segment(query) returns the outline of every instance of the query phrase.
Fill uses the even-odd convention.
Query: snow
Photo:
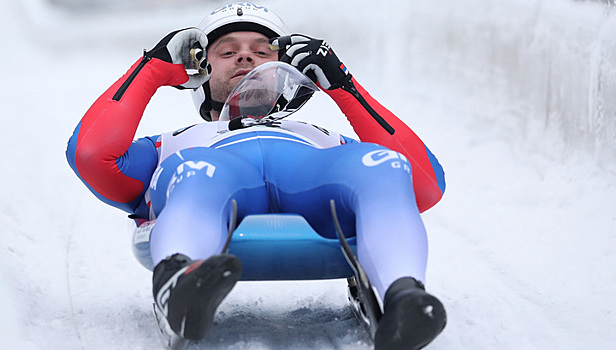
[[[375,97],[398,114],[423,138],[445,167],[448,188],[443,201],[423,215],[431,241],[427,287],[446,303],[449,324],[430,349],[610,349],[616,342],[616,302],[612,294],[616,286],[616,210],[616,117],[616,16],[612,8],[599,3],[562,0],[422,0],[374,5],[369,0],[312,1],[306,9],[280,1],[262,1],[277,11],[294,30],[326,38],[357,78]],[[80,12],[40,0],[0,1],[1,64],[0,113],[3,174],[0,195],[0,349],[148,349],[161,347],[151,309],[150,275],[131,255],[126,215],[97,201],[75,177],[65,162],[64,151],[68,137],[89,105],[139,57],[143,48],[151,48],[166,32],[197,23],[216,3],[139,1],[118,10],[111,6]],[[223,303],[215,329],[197,348],[280,349],[371,349],[366,331],[358,327],[346,303],[345,281],[329,281],[240,283]],[[150,104],[138,135],[151,135],[199,121],[188,93],[169,88],[160,90]],[[312,122],[353,135],[351,128],[323,93],[301,111]]]

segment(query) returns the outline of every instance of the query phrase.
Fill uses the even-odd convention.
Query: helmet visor
[[[284,118],[296,111],[319,89],[312,81],[294,67],[285,63],[276,61],[262,64],[251,71],[239,82],[229,95],[220,115],[220,121],[228,121],[241,118],[245,127],[251,124],[262,124]]]

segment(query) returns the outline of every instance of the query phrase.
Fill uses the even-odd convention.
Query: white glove
[[[190,27],[172,32],[166,36],[151,50],[145,53],[145,57],[156,58],[174,64],[182,64],[187,71],[189,78],[187,82],[175,87],[195,89],[199,87],[209,80],[209,74],[211,69],[207,61],[205,48],[207,47],[208,42],[206,34],[198,28],[194,27]],[[198,72],[190,72],[195,70]]]

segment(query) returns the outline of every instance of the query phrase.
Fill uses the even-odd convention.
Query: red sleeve
[[[123,173],[119,166],[119,159],[127,152],[132,142],[146,106],[158,88],[164,85],[179,85],[188,81],[188,77],[182,65],[171,64],[155,58],[151,59],[144,57],[135,63],[128,72],[99,97],[83,117],[78,128],[78,132],[75,146],[74,163],[79,176],[94,190],[103,197],[111,201],[125,203],[132,201],[142,193],[144,184],[140,181]]]
[[[420,138],[402,121],[367,93],[367,92],[353,77],[349,88],[340,88],[332,90],[324,90],[337,104],[346,116],[362,142],[369,142],[379,144],[388,148],[401,153],[407,157],[412,167],[414,189],[419,210],[423,212],[437,203],[442,197],[445,187],[444,174],[439,163]]]

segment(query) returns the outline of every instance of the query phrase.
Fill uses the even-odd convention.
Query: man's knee
[[[345,171],[352,174],[351,181],[355,180],[360,181],[364,186],[382,185],[395,183],[399,185],[412,186],[412,173],[410,164],[407,158],[402,154],[379,145],[366,143],[361,143],[351,149],[345,157],[353,161],[345,166]]]

